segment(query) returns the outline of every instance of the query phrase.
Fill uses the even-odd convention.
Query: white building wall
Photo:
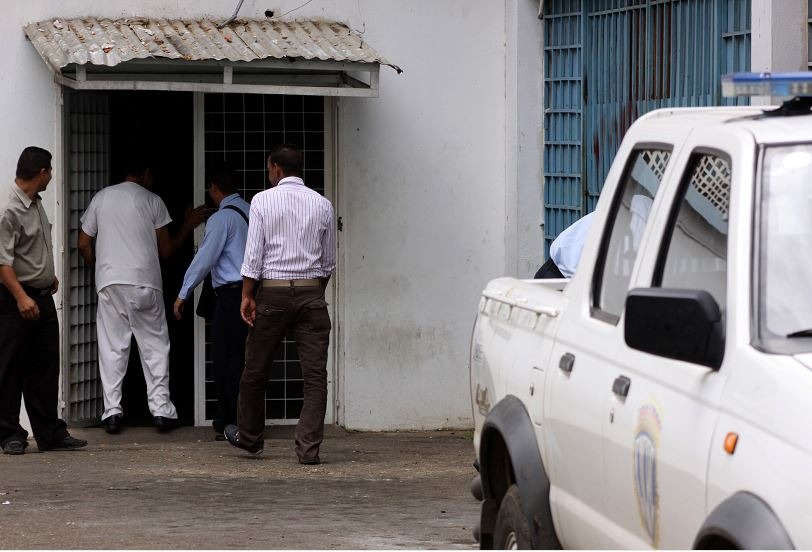
[[[543,22],[538,18],[539,0],[507,0],[506,28],[507,46],[507,89],[506,184],[515,186],[514,198],[507,200],[507,204],[515,208],[514,217],[508,217],[506,248],[509,255],[514,252],[506,268],[506,274],[531,279],[541,264],[544,248],[543,217],[543,128],[544,116],[542,95],[543,91]]]
[[[756,72],[806,71],[808,59],[807,24],[808,0],[751,0],[752,19],[751,26],[751,71]],[[761,105],[780,104],[783,98],[753,98],[752,105]]]
[[[489,279],[507,272],[506,257],[516,258],[516,251],[506,252],[506,213],[516,213],[515,196],[506,200],[506,156],[516,157],[506,151],[506,3],[489,0],[316,0],[286,17],[322,16],[350,23],[377,49],[406,71],[401,75],[382,67],[380,99],[343,99],[338,102],[338,212],[344,223],[341,239],[339,378],[339,421],[353,429],[467,427],[471,424],[467,364],[469,338],[480,290]],[[55,179],[46,196],[47,211],[59,233],[55,238],[58,262],[62,245],[61,158],[60,94],[44,64],[24,37],[23,24],[58,16],[229,17],[237,3],[220,0],[175,1],[153,0],[52,2],[45,0],[6,1],[0,27],[2,36],[0,117],[6,130],[0,137],[0,167],[10,182],[20,149],[34,143],[55,152]],[[301,6],[301,0],[278,0],[274,3],[246,0],[239,15],[261,18],[267,8],[280,14]]]
[[[373,101],[340,100],[340,165],[339,214],[343,215],[341,297],[344,315],[340,335],[344,354],[339,385],[339,420],[349,428],[368,429],[470,427],[471,419],[467,364],[470,334],[481,290],[487,281],[505,271],[505,66],[504,3],[486,0],[418,1],[376,0],[361,3],[363,19],[352,21],[354,27],[366,27],[366,38],[405,70],[401,76],[382,70],[380,99]]]

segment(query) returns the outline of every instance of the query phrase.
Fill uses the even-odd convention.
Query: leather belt
[[[231,282],[224,284],[220,286],[214,287],[214,290],[229,289],[242,288],[242,282],[240,281],[238,282]]]
[[[23,284],[20,285],[27,294],[32,297],[40,296],[38,297],[44,297],[52,295],[51,289],[40,289],[36,288]]]
[[[268,280],[262,280],[262,287],[307,287],[320,286],[320,280],[316,279],[305,279],[283,280],[278,280],[274,279]]]

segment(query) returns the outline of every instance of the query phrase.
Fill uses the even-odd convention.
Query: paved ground
[[[474,446],[463,432],[379,433],[350,433],[331,426],[321,452],[323,465],[307,467],[298,464],[293,452],[292,428],[281,427],[268,430],[264,455],[252,457],[226,443],[212,441],[213,431],[203,428],[183,428],[165,436],[149,428],[125,428],[121,435],[109,436],[100,429],[73,429],[73,434],[91,442],[83,451],[38,453],[33,441],[23,456],[0,455],[0,548],[207,548],[316,549],[337,548],[476,548],[470,531],[478,516],[478,505],[469,492]]]

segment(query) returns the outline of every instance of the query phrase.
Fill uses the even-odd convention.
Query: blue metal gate
[[[625,132],[638,117],[649,111],[661,107],[729,104],[721,98],[719,77],[727,72],[748,70],[750,66],[750,0],[553,0],[545,3],[545,169],[545,258],[554,237],[580,216],[594,209],[605,178]]]

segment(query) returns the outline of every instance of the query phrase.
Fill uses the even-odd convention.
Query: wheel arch
[[[787,532],[775,513],[764,500],[750,492],[739,491],[718,505],[705,520],[697,535],[693,545],[693,549],[714,549],[725,548],[748,549],[767,549],[780,550],[795,549]]]
[[[550,485],[539,450],[532,421],[525,407],[517,397],[508,395],[496,404],[487,415],[481,434],[479,462],[482,481],[483,503],[481,526],[483,548],[489,542],[488,537],[492,536],[499,505],[512,483],[518,487],[522,505],[529,523],[533,548],[561,548],[554,530],[549,498]]]

